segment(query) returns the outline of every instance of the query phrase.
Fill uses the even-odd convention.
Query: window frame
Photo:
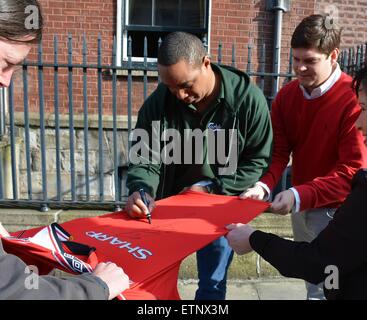
[[[130,0],[117,0],[117,30],[116,35],[118,40],[117,43],[117,50],[116,54],[117,58],[116,60],[118,66],[121,66],[123,63],[128,61],[127,49],[128,47],[128,31],[133,31],[165,32],[182,31],[192,33],[198,33],[205,34],[207,40],[208,50],[209,54],[210,34],[210,23],[212,0],[205,0],[206,10],[204,19],[205,23],[205,27],[201,28],[181,27],[176,27],[172,26],[168,27],[162,26],[155,26],[129,25],[129,6]],[[144,57],[135,57],[133,56],[131,60],[133,62],[144,63]],[[148,63],[157,63],[157,58],[148,57],[147,60]]]

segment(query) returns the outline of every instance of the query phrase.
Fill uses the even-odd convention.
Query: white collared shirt
[[[310,95],[300,83],[300,87],[303,92],[305,99],[310,100],[318,98],[325,94],[326,92],[330,90],[333,86],[340,78],[342,73],[339,65],[337,62],[337,65],[335,69],[331,75],[328,79],[328,80],[318,87],[314,88]]]

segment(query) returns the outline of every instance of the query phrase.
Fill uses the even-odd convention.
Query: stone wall
[[[29,158],[33,199],[43,199],[41,142],[38,115],[32,113],[30,122],[29,141],[30,153]],[[113,133],[111,126],[112,121],[111,117],[104,117],[102,138],[103,144],[102,150],[104,185],[104,200],[115,200],[115,195]],[[45,162],[48,199],[54,199],[57,195],[57,162],[56,137],[53,119],[47,119],[46,123],[45,136]],[[99,182],[100,170],[99,157],[100,153],[98,123],[96,119],[92,117],[88,131],[88,144],[90,200],[99,200]],[[84,120],[80,117],[74,120],[75,126],[73,135],[75,148],[74,153],[75,177],[77,200],[86,200],[86,189],[84,129],[81,125]],[[59,157],[60,161],[61,193],[64,200],[71,200],[71,180],[70,137],[69,128],[66,127],[67,117],[61,117],[59,137],[60,144]],[[28,199],[27,158],[25,140],[25,131],[21,114],[17,114],[16,118],[17,156],[18,193],[20,198]],[[120,118],[117,134],[117,150],[118,166],[127,165],[127,148],[128,134],[124,120]],[[6,189],[11,190],[9,184]],[[122,194],[126,193],[124,187]],[[11,165],[7,165],[8,171]]]

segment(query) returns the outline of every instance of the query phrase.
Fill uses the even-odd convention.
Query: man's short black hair
[[[190,64],[197,66],[201,65],[203,59],[206,55],[206,51],[204,46],[200,39],[196,36],[192,34],[183,32],[174,32],[167,35],[162,42],[160,47],[158,51],[158,64],[166,66],[174,65],[175,64],[182,60],[186,61]]]

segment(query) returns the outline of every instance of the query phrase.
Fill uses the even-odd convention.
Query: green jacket
[[[178,193],[184,188],[202,180],[210,180],[214,182],[214,193],[229,195],[238,195],[259,180],[266,171],[270,160],[272,145],[272,127],[266,100],[260,89],[251,82],[248,75],[234,68],[212,64],[213,71],[220,74],[222,80],[220,92],[214,103],[201,115],[195,114],[195,107],[179,101],[168,89],[164,84],[160,84],[144,103],[139,112],[135,129],[141,129],[146,131],[155,144],[144,143],[134,137],[130,151],[130,161],[127,179],[127,185],[130,194],[142,188],[156,199],[160,199]],[[210,140],[206,135],[201,149],[185,149],[188,145],[187,141],[173,139],[167,142],[163,142],[162,134],[170,131],[166,129],[175,129],[183,136],[187,129],[198,129],[211,131],[211,137],[220,133],[226,133],[224,139],[225,143],[219,144],[219,149],[213,149],[216,140]],[[188,151],[193,150],[193,155],[198,155],[201,151],[203,161],[198,160],[198,164],[183,164]],[[236,165],[235,170],[224,172],[219,170],[226,167],[223,158],[211,157],[217,152],[225,156],[231,155],[227,164],[227,169],[234,161]],[[166,161],[162,161],[162,155],[168,155],[177,160],[170,164]],[[132,160],[131,154],[137,154],[140,161]],[[176,151],[182,151],[182,156],[172,156]],[[149,158],[141,150],[149,150]]]

